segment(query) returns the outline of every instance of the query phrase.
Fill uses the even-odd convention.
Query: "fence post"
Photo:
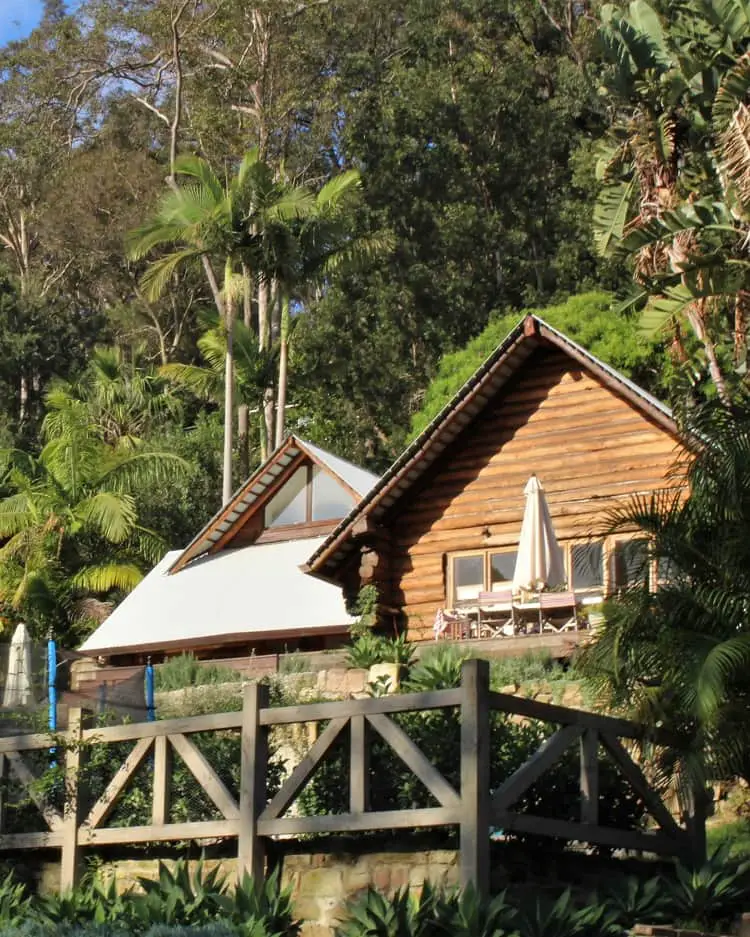
[[[82,744],[83,712],[80,708],[70,708],[68,718],[68,730],[66,734],[64,777],[64,804],[62,830],[63,836],[60,879],[60,890],[64,893],[76,888],[80,872],[79,828],[80,824],[80,779],[79,775],[83,762]]]
[[[239,883],[246,873],[258,884],[264,879],[265,851],[264,842],[257,832],[257,820],[267,804],[268,728],[260,724],[260,712],[268,706],[268,686],[254,681],[243,688],[243,714],[241,734],[241,762],[237,872]]]
[[[490,780],[490,731],[489,664],[484,660],[470,660],[463,663],[462,671],[461,740],[461,805],[460,842],[461,882],[463,888],[471,884],[481,897],[488,897],[490,890],[490,825],[491,803]]]

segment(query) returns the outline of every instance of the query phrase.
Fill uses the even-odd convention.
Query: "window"
[[[604,585],[604,566],[603,561],[604,551],[602,542],[590,542],[581,544],[573,544],[570,549],[570,587],[576,591],[593,590],[601,590]]]
[[[647,584],[649,579],[649,557],[648,544],[645,539],[616,542],[613,557],[613,586],[616,590],[641,583]]]
[[[308,467],[298,468],[278,492],[270,499],[265,509],[265,526],[269,528],[305,523],[307,519],[307,489]]]
[[[496,591],[511,587],[517,556],[517,551],[497,552],[484,552],[456,555],[450,558],[449,605],[470,601],[477,598],[481,591]]]
[[[340,519],[347,515],[355,503],[353,498],[326,472],[315,466],[312,473],[312,521],[318,521]]]
[[[508,587],[512,584],[517,558],[517,551],[512,552],[498,553],[490,553],[490,591],[495,591],[504,587]]]
[[[265,528],[274,528],[343,518],[353,507],[354,501],[350,494],[325,471],[316,466],[308,465],[298,468],[276,494],[270,499],[265,508]]]
[[[484,590],[485,576],[484,578],[485,554],[453,557],[453,588],[454,600],[459,602],[478,597],[479,593]]]

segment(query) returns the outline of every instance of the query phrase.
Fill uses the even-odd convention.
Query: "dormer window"
[[[270,529],[342,519],[354,506],[354,500],[348,491],[325,471],[316,465],[308,464],[297,469],[274,496],[266,504],[264,518],[265,527]]]

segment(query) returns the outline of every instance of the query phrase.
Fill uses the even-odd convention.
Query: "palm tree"
[[[750,397],[728,408],[718,401],[704,405],[684,418],[685,442],[698,452],[687,468],[690,497],[682,501],[672,493],[636,499],[613,518],[613,529],[640,530],[650,543],[649,563],[659,571],[659,589],[643,584],[606,604],[606,622],[596,641],[582,654],[581,665],[601,694],[602,702],[650,725],[670,728],[685,739],[684,750],[661,754],[660,766],[665,775],[674,776],[683,792],[704,786],[707,780],[737,775],[750,779],[750,512]]]
[[[121,348],[100,346],[95,348],[82,375],[75,381],[54,381],[46,395],[47,423],[51,434],[56,435],[54,425],[57,418],[65,420],[74,401],[81,403],[86,412],[86,418],[97,436],[109,446],[118,446],[134,449],[142,442],[143,438],[170,420],[179,416],[180,410],[179,401],[170,391],[168,384],[144,359],[144,348],[135,347],[129,356]]]
[[[47,440],[38,457],[16,450],[4,451],[3,489],[10,492],[0,503],[0,537],[5,541],[0,550],[0,601],[15,611],[22,611],[32,623],[40,624],[51,613],[61,619],[72,615],[78,602],[90,595],[132,589],[142,578],[141,562],[155,563],[165,547],[158,535],[138,524],[137,491],[174,476],[186,467],[179,457],[143,449],[133,452],[121,446],[108,446],[92,431],[85,403],[72,399],[48,415],[43,424],[43,435]]]
[[[274,439],[277,447],[282,443],[284,434],[288,381],[289,347],[292,323],[290,309],[295,304],[299,311],[323,288],[331,274],[356,270],[390,250],[393,242],[387,235],[354,235],[354,215],[359,203],[361,177],[359,171],[349,170],[333,178],[320,189],[303,214],[284,225],[272,226],[273,237],[269,258],[269,274],[275,283],[280,322],[276,415]]]
[[[229,502],[232,491],[233,381],[233,337],[237,298],[244,292],[243,278],[254,277],[263,269],[264,248],[263,237],[268,225],[297,217],[309,200],[309,193],[300,187],[286,188],[276,182],[268,166],[260,160],[257,149],[247,153],[233,175],[223,184],[205,160],[191,156],[180,157],[175,164],[175,176],[184,183],[169,189],[164,195],[153,219],[130,236],[130,256],[135,259],[144,257],[157,247],[172,247],[172,251],[152,262],[143,278],[144,289],[152,299],[160,295],[176,271],[186,263],[201,262],[210,287],[216,309],[224,324],[226,343],[224,394],[223,502]],[[215,269],[216,262],[223,267],[223,278],[220,286]],[[265,326],[259,322],[262,337]]]
[[[594,216],[598,247],[602,253],[620,254],[632,259],[638,289],[632,301],[648,300],[642,325],[652,331],[670,324],[679,337],[679,323],[686,320],[702,348],[712,381],[725,404],[730,396],[717,345],[723,336],[716,322],[732,314],[735,322],[724,330],[734,334],[735,361],[744,355],[747,264],[744,257],[750,207],[750,149],[746,140],[750,120],[745,102],[750,85],[750,59],[745,51],[750,9],[731,0],[716,0],[712,4],[671,2],[659,13],[644,0],[636,0],[625,15],[607,6],[600,35],[615,67],[608,87],[618,109],[607,143],[603,147],[598,169],[603,185]]]

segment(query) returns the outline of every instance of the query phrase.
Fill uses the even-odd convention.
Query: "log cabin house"
[[[444,611],[476,604],[480,593],[509,589],[513,576],[524,509],[524,485],[534,473],[543,483],[557,539],[564,552],[568,588],[579,605],[591,606],[644,573],[643,542],[630,535],[605,536],[608,515],[630,497],[684,484],[675,464],[683,453],[669,408],[538,317],[529,315],[520,323],[312,555],[304,569],[353,596],[366,583],[378,587],[382,619],[396,621],[416,642],[433,638],[435,618]]]
[[[157,662],[168,656],[191,650],[198,658],[235,659],[277,654],[286,650],[320,650],[346,643],[352,619],[345,608],[340,587],[303,575],[300,566],[378,479],[374,475],[295,436],[290,436],[202,529],[184,550],[169,552],[81,646],[80,652],[115,665],[140,664],[150,655]]]

